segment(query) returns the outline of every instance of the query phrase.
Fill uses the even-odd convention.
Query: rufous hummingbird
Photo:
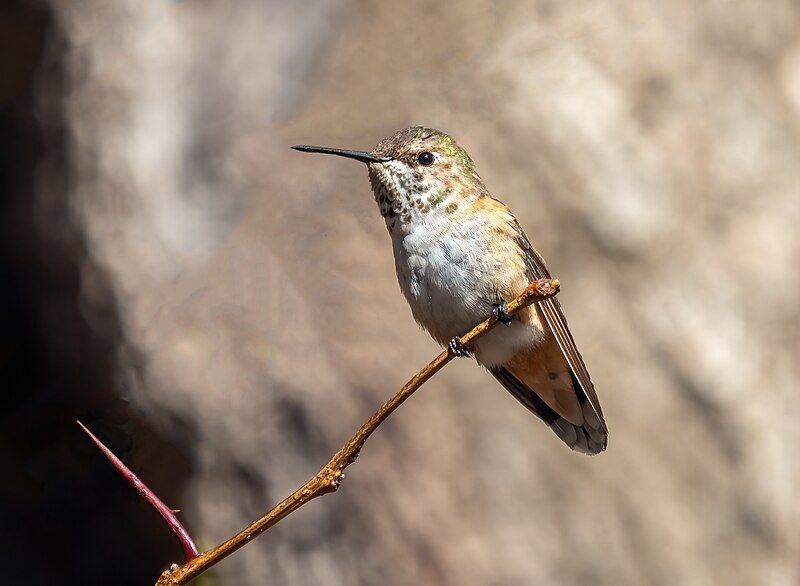
[[[299,151],[338,155],[366,163],[372,190],[391,237],[399,284],[417,322],[428,331],[436,341],[462,356],[470,353],[457,338],[494,312],[507,327],[495,328],[474,344],[473,355],[514,397],[545,422],[571,449],[595,455],[607,448],[607,429],[593,384],[571,334],[558,300],[554,297],[538,302],[512,316],[505,312],[505,301],[516,297],[534,280],[551,277],[540,254],[534,249],[510,209],[492,197],[476,171],[471,157],[448,135],[438,130],[411,126],[381,141],[371,152],[308,146],[294,146]]]

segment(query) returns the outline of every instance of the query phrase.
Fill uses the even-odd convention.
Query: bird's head
[[[324,147],[298,146],[292,147],[299,151],[331,154],[351,158],[367,164],[372,188],[381,213],[390,231],[411,227],[417,222],[444,214],[454,214],[459,206],[487,194],[485,187],[475,171],[472,160],[464,149],[456,144],[452,137],[438,130],[422,127],[412,127],[400,131],[382,140],[371,152],[355,151]]]

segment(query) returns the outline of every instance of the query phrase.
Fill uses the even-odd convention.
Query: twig
[[[178,539],[183,550],[185,562],[189,562],[198,556],[199,552],[189,533],[177,518],[175,512],[169,507],[143,482],[107,447],[85,426],[78,420],[78,424],[98,447],[113,465],[131,484],[157,511],[165,521]]]
[[[367,439],[392,412],[455,356],[450,350],[445,350],[413,377],[366,422],[359,429],[315,476],[262,517],[226,541],[179,566],[174,565],[159,577],[156,586],[181,586],[208,569],[311,500],[319,496],[336,491],[344,477],[344,469],[354,462]],[[558,292],[561,283],[556,279],[542,279],[530,284],[518,297],[506,303],[506,312],[513,314],[537,301],[551,297]],[[463,344],[469,346],[495,326],[499,322],[495,316],[491,316],[460,338]]]

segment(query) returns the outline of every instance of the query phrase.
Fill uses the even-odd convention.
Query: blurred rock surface
[[[84,246],[68,249],[78,267],[81,311],[94,331],[118,330],[112,341],[115,389],[160,437],[176,442],[190,463],[178,503],[202,548],[221,541],[308,478],[374,408],[437,351],[415,325],[397,287],[389,243],[362,168],[352,162],[298,154],[287,147],[301,142],[366,149],[397,128],[419,123],[449,131],[471,154],[490,191],[509,205],[564,286],[561,299],[599,392],[611,431],[609,452],[591,459],[570,452],[470,361],[461,361],[433,380],[375,435],[338,494],[311,504],[214,570],[221,584],[609,584],[794,584],[800,580],[799,502],[794,492],[800,473],[794,447],[800,439],[797,399],[800,281],[800,6],[791,2],[540,1],[439,3],[417,0],[402,3],[319,0],[308,2],[75,0],[49,3],[61,43],[48,43],[46,59],[59,64],[64,79],[38,76],[39,120],[58,114],[65,138],[64,173],[52,173],[46,152],[39,170],[36,225],[44,233],[63,231],[64,214],[49,213],[57,200]],[[149,442],[145,433],[131,436],[135,446]]]

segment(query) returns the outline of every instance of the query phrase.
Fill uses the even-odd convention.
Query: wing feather
[[[488,369],[495,377],[515,398],[543,421],[557,434],[559,438],[573,450],[591,455],[597,454],[605,450],[607,443],[607,433],[596,426],[586,419],[583,425],[574,425],[562,417],[550,407],[530,388],[505,367],[499,366]]]
[[[602,424],[603,429],[607,434],[607,428],[593,383],[581,355],[578,350],[570,331],[559,301],[555,296],[537,303],[567,362],[580,391]],[[541,255],[533,248],[518,222],[514,219],[510,223],[517,236],[517,240],[524,257],[528,281],[532,281],[544,278],[552,278]]]

